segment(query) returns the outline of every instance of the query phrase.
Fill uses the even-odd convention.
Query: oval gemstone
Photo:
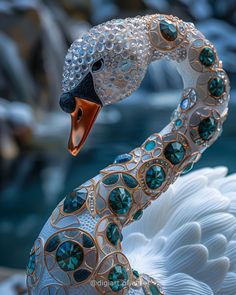
[[[215,119],[213,117],[209,117],[207,118],[202,120],[199,125],[198,127],[198,131],[199,135],[203,140],[207,140],[211,139],[215,132],[217,127],[217,123]]]
[[[177,30],[176,25],[171,22],[167,20],[162,20],[160,23],[160,30],[163,37],[168,41],[174,41],[177,37]]]
[[[130,188],[135,188],[138,184],[138,183],[135,178],[127,174],[122,174],[123,179],[126,185]]]
[[[155,141],[152,140],[152,141],[147,142],[145,146],[145,148],[148,152],[149,151],[153,150],[156,144],[155,145]]]
[[[51,252],[55,251],[60,243],[60,239],[58,235],[53,236],[50,240],[49,240],[47,244],[46,249],[47,252]]]
[[[161,292],[159,288],[154,284],[150,283],[149,286],[150,291],[152,295],[161,295]]]
[[[225,84],[223,79],[219,77],[217,77],[210,80],[208,87],[210,94],[214,97],[221,97],[221,96],[225,91]]]
[[[29,261],[27,267],[27,274],[32,275],[34,273],[36,264],[36,256],[35,252],[34,252],[30,254]]]
[[[87,196],[87,191],[84,189],[79,189],[81,190],[71,192],[71,193],[67,195],[64,201],[64,204],[63,209],[65,213],[72,213],[80,209],[84,204],[86,200]]]
[[[118,224],[112,223],[111,223],[107,226],[106,233],[107,239],[108,239],[110,243],[116,246],[117,246],[117,245],[119,241],[120,239],[121,241],[121,234],[119,229],[117,225]]]
[[[135,278],[139,278],[140,276],[138,271],[133,269],[132,271]]]
[[[81,269],[77,271],[74,274],[74,279],[78,282],[82,282],[86,280],[91,274],[91,272],[85,269]]]
[[[78,244],[72,241],[66,241],[59,246],[56,253],[56,260],[59,266],[62,270],[66,272],[69,271],[73,271],[75,270],[82,264],[84,256],[82,247]]]
[[[141,218],[143,214],[143,210],[141,209],[139,210],[134,214],[133,219],[134,220],[136,221],[141,219]]]
[[[113,290],[111,291],[117,292],[123,289],[127,286],[128,276],[128,275],[124,267],[120,265],[117,265],[111,269],[108,276],[109,283],[109,287]]]
[[[191,171],[193,169],[194,163],[189,163],[191,164],[188,164],[186,168],[183,170],[182,174],[184,175]]]
[[[164,170],[161,166],[157,165],[154,165],[148,169],[146,173],[146,181],[147,185],[149,188],[154,190],[160,187],[162,187],[161,186],[165,180],[166,176]]]
[[[176,165],[180,163],[184,158],[185,154],[185,150],[182,144],[176,141],[174,142],[170,142],[166,147],[164,152],[166,159],[168,159],[172,164]]]
[[[206,48],[203,48],[199,56],[199,59],[202,64],[207,67],[211,66],[215,61],[215,54],[213,50],[209,47],[204,47]]]
[[[113,211],[118,214],[125,214],[130,210],[132,203],[132,198],[130,194],[125,188],[119,187],[112,190],[109,197],[109,204]]]
[[[85,248],[90,248],[94,247],[94,243],[93,241],[88,235],[84,234],[83,235],[83,239],[82,237],[83,245]]]
[[[128,154],[124,154],[117,156],[114,161],[114,165],[115,164],[125,163],[131,160],[132,159],[132,155]]]
[[[115,184],[118,180],[119,179],[119,175],[118,174],[114,174],[112,175],[111,175],[104,179],[103,182],[105,185],[111,185]]]

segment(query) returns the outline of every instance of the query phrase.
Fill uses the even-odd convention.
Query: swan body
[[[162,202],[157,200],[153,208],[160,206],[158,216],[153,210],[150,219],[155,223],[150,223],[146,220],[140,224],[150,227],[147,238],[144,232],[130,234],[124,243],[126,252],[122,252],[122,229],[142,218],[143,211],[175,182],[179,175],[187,172],[200,157],[203,151],[215,141],[221,133],[223,123],[227,115],[229,95],[229,81],[213,46],[193,25],[172,16],[153,15],[122,20],[114,20],[93,28],[80,40],[76,40],[70,48],[66,57],[63,82],[63,93],[60,99],[60,104],[63,110],[71,114],[72,129],[69,144],[69,150],[74,156],[79,152],[101,108],[125,98],[138,88],[145,74],[148,65],[153,61],[166,57],[174,62],[183,79],[184,85],[181,101],[170,122],[161,132],[151,135],[141,146],[126,154],[118,156],[113,164],[101,170],[99,174],[70,193],[57,206],[42,230],[31,251],[27,272],[27,281],[29,294],[122,294],[160,294],[177,294],[174,290],[178,283],[182,294],[198,294],[197,285],[202,294],[213,294],[226,287],[224,294],[230,295],[230,288],[235,269],[230,270],[229,257],[234,257],[232,233],[235,217],[227,216],[230,202],[226,200],[215,202],[208,188],[202,192],[202,198],[194,198],[194,191],[200,184],[204,185],[204,177],[191,181],[186,175],[186,181],[177,194],[177,198],[161,198]],[[217,218],[219,212],[224,215],[229,228],[224,232],[225,227]],[[212,278],[216,275],[219,279],[214,284]],[[132,265],[137,265],[140,274]],[[226,249],[228,242],[230,249]]]

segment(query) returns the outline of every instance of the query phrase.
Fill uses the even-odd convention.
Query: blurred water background
[[[141,144],[148,135],[159,130],[167,123],[177,101],[182,87],[181,79],[171,65],[165,61],[151,65],[140,89],[127,100],[118,104],[105,108],[101,114],[89,139],[79,156],[75,158],[69,155],[66,149],[70,126],[70,117],[59,109],[58,102],[64,57],[69,45],[92,26],[110,19],[149,14],[157,12],[176,15],[184,20],[193,22],[215,45],[231,80],[232,96],[229,115],[222,137],[203,156],[201,160],[195,167],[226,165],[230,172],[236,172],[236,35],[236,0],[74,0],[0,0],[0,241],[0,267],[0,280],[4,284],[6,278],[10,278],[13,272],[5,268],[23,269],[27,262],[29,251],[42,226],[50,215],[52,210],[65,194],[88,179],[97,174],[100,169],[111,163],[116,155],[128,151]],[[16,278],[13,282],[14,289],[11,294],[24,294],[24,288]]]

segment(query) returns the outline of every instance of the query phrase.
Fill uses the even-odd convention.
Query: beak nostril
[[[79,122],[82,116],[83,112],[81,108],[79,108],[78,111],[77,115],[77,119]]]
[[[76,104],[74,96],[69,92],[65,93],[63,93],[60,98],[60,103],[59,101],[60,106],[64,112],[65,111],[66,113],[70,113],[74,112],[75,108],[76,108]]]

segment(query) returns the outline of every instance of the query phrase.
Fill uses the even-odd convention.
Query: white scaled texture
[[[163,287],[166,295],[223,295],[236,295],[236,174],[226,177],[227,169],[221,167],[213,169],[207,168],[196,171],[180,178],[157,200],[146,210],[141,220],[124,229],[124,239],[123,248],[133,268],[142,273],[146,273],[155,278]]]

